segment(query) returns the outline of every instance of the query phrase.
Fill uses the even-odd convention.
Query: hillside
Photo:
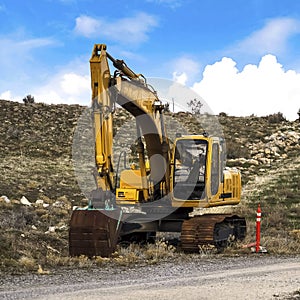
[[[86,198],[78,186],[74,171],[72,156],[73,137],[80,117],[86,108],[78,105],[49,105],[38,103],[27,105],[10,101],[0,100],[0,115],[1,119],[0,130],[0,222],[1,226],[0,241],[1,245],[0,254],[1,268],[21,266],[25,269],[35,269],[38,262],[48,266],[66,260],[68,251],[67,246],[68,223],[73,205],[86,205]],[[250,241],[253,234],[255,211],[258,202],[262,203],[266,236],[265,243],[270,246],[273,252],[299,252],[300,206],[300,168],[299,155],[300,125],[298,121],[292,122],[286,121],[281,114],[272,115],[260,118],[253,116],[245,118],[228,116],[222,113],[218,118],[227,143],[228,165],[237,167],[242,171],[243,185],[243,203],[237,208],[248,217]],[[168,125],[171,139],[180,127],[191,133],[203,132],[203,127],[190,113],[167,113]],[[118,134],[127,140],[131,133],[126,129],[134,125],[127,113],[117,110],[114,127],[118,149],[123,147]],[[275,245],[283,240],[290,245],[280,249]],[[210,116],[203,115],[200,123],[203,125]],[[33,247],[36,251],[32,252]]]

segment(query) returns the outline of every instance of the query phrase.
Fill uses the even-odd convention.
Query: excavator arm
[[[115,105],[118,104],[134,116],[136,120],[138,139],[139,165],[141,172],[141,179],[143,183],[144,196],[145,200],[149,200],[149,188],[145,183],[146,173],[144,150],[144,146],[142,143],[142,135],[144,137],[147,153],[150,161],[150,175],[154,188],[155,200],[161,196],[159,191],[161,182],[164,181],[168,193],[169,187],[168,180],[165,179],[169,177],[169,156],[168,141],[166,137],[162,112],[164,107],[154,91],[149,88],[144,77],[140,74],[136,74],[121,60],[114,59],[106,50],[106,45],[100,44],[95,44],[90,62],[92,93],[92,101],[95,141],[95,156],[98,175],[96,179],[98,188],[104,191],[114,191],[114,185],[113,179],[114,175],[112,164],[112,147],[113,137],[112,118]],[[117,70],[112,77],[109,65],[109,59]]]
[[[106,55],[106,50],[104,45],[95,45],[92,54],[90,61],[91,79],[93,121],[95,145],[95,159],[98,176],[96,178],[98,188],[104,190],[113,190],[113,182],[112,153],[112,147],[113,125],[112,114],[113,104],[107,91],[109,89],[111,78],[108,61]]]

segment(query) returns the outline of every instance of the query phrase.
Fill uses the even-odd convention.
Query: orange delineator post
[[[260,250],[260,234],[261,218],[261,209],[260,204],[258,204],[256,220],[256,252],[257,254]]]

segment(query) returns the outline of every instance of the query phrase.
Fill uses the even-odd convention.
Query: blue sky
[[[148,77],[159,77],[176,81],[192,88],[203,98],[215,113],[223,111],[231,115],[265,115],[281,111],[291,120],[296,119],[300,103],[300,0],[230,0],[140,0],[122,1],[62,0],[0,0],[0,67],[1,71],[0,84],[0,99],[7,99],[19,101],[28,94],[34,94],[36,101],[49,103],[90,104],[89,59],[94,43],[107,43],[108,51],[116,58],[124,59],[133,70]]]

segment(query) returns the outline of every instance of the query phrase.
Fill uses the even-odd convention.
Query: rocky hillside
[[[0,241],[0,260],[3,266],[18,264],[29,264],[21,258],[28,258],[45,263],[54,255],[67,256],[67,231],[72,205],[86,205],[86,198],[78,186],[71,154],[82,151],[73,145],[77,125],[82,126],[86,120],[81,117],[86,108],[78,105],[48,105],[40,103],[28,104],[0,100],[0,171],[0,222],[1,226]],[[229,166],[236,166],[241,170],[244,186],[244,212],[252,217],[254,208],[258,201],[263,202],[269,209],[268,223],[275,224],[279,217],[285,218],[284,227],[285,235],[293,229],[299,229],[300,170],[299,159],[300,122],[296,121],[292,122],[286,121],[280,113],[260,118],[253,116],[245,118],[228,116],[224,114],[209,120],[210,116],[205,115],[197,118],[188,113],[168,113],[166,118],[171,140],[179,130],[184,133],[202,133],[203,131],[223,133],[226,140]],[[124,110],[117,110],[114,125],[115,139],[117,150],[130,150],[130,144],[134,142],[135,131],[132,119]],[[92,142],[89,131],[85,137],[87,145]],[[37,247],[37,252],[32,255],[31,251],[32,247]],[[266,178],[271,178],[267,183],[259,184]],[[282,215],[277,212],[281,210],[289,213]],[[128,141],[125,148],[123,140]],[[251,213],[247,210],[251,208]]]
[[[63,196],[74,197],[76,201],[80,192],[76,186],[72,166],[72,148],[74,133],[77,123],[85,108],[78,105],[49,105],[38,103],[27,105],[15,102],[0,100],[0,109],[1,127],[0,125],[1,170],[0,193],[14,199],[20,199],[23,195],[35,201],[43,195],[52,198]],[[252,117],[247,118],[229,117],[223,114],[217,118],[210,120],[210,124],[218,122],[219,130],[226,138],[228,157],[228,165],[239,167],[242,171],[244,184],[252,176],[263,172],[279,162],[289,158],[297,156],[300,148],[299,143],[300,135],[298,122],[288,122],[279,114],[262,118]],[[207,117],[194,118],[191,114],[185,113],[169,114],[165,117],[170,138],[174,138],[177,131],[187,133],[198,133],[208,129],[203,126]],[[133,144],[135,132],[134,123],[127,113],[122,110],[116,112],[114,130],[116,135],[117,153],[125,146],[119,140],[130,140]],[[86,142],[92,144],[92,138]]]

